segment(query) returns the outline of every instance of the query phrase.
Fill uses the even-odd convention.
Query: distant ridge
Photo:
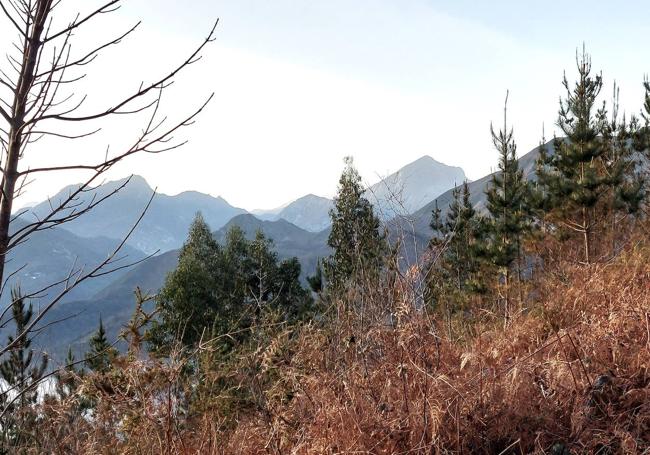
[[[180,247],[186,237],[188,227],[199,210],[210,225],[219,228],[233,217],[246,211],[232,206],[222,198],[193,191],[187,191],[174,196],[156,194],[149,209],[139,225],[127,242],[131,246],[149,254],[158,251],[164,252]],[[130,180],[124,179],[108,182],[81,196],[79,202],[86,205],[93,197],[100,198],[115,190],[128,181],[125,187],[89,212],[62,227],[80,237],[91,237],[100,234],[111,239],[122,239],[133,225],[146,205],[153,191],[143,177],[133,176]],[[21,217],[28,221],[41,217],[50,212],[50,201],[45,201],[27,210]],[[51,198],[52,205],[65,199],[80,185],[72,185],[65,188]]]
[[[371,186],[366,193],[368,198],[375,206],[376,211],[385,219],[389,219],[397,215],[411,213],[421,208],[443,193],[466,180],[466,175],[460,167],[449,166],[439,162],[433,158],[425,155]]]
[[[318,232],[327,228],[330,224],[330,219],[329,212],[333,205],[333,201],[327,198],[318,196],[312,194],[308,194],[287,205],[277,214],[277,218],[286,220],[310,232]]]
[[[397,235],[404,235],[408,237],[408,241],[404,241],[403,259],[405,263],[411,263],[419,257],[425,249],[433,233],[430,227],[431,215],[436,203],[444,217],[452,200],[453,187],[411,214],[403,216],[397,216],[388,222],[388,227],[394,240]],[[490,173],[475,181],[470,182],[468,186],[471,195],[470,200],[474,208],[480,213],[486,214],[487,197],[485,193],[494,173]],[[552,154],[551,141],[546,144],[535,148],[518,159],[520,168],[527,179],[534,181],[536,161],[543,146]]]
[[[458,167],[449,166],[439,162],[429,156],[423,156],[390,175],[368,188],[365,196],[375,205],[375,210],[383,220],[387,220],[399,214],[411,213],[419,209],[438,196],[466,179],[464,171]],[[271,220],[284,219],[308,231],[317,232],[327,228],[330,224],[329,212],[334,202],[330,199],[309,194],[279,208],[266,211],[260,210],[252,212],[262,219]]]

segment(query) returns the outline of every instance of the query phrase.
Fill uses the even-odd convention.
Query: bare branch
[[[3,1],[0,1],[0,9],[12,24],[15,28],[21,35],[23,37],[27,40],[27,36],[23,30],[7,9]]]
[[[216,28],[218,24],[218,19],[208,35],[204,40],[187,59],[164,77],[144,88],[140,88],[137,92],[118,103],[113,107],[111,107],[102,112],[85,116],[71,117],[66,115],[68,112],[61,114],[53,114],[36,117],[24,123],[23,128],[30,124],[45,120],[55,120],[75,122],[94,120],[102,118],[119,112],[121,108],[146,95],[155,89],[159,89],[174,78],[182,69],[195,62],[195,59],[207,44],[213,41]]]
[[[112,0],[101,7],[80,20],[79,19],[79,14],[77,17],[69,26],[51,36],[45,38],[43,41],[44,44],[56,39],[61,36],[71,33],[74,29],[78,28],[87,22],[94,17],[100,14],[113,12],[119,8],[119,6],[111,8],[113,6],[118,4],[122,0]]]

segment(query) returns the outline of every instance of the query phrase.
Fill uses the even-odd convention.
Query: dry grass
[[[417,307],[414,272],[392,281],[390,287],[352,293],[332,307],[333,321],[323,326],[310,325],[292,333],[284,329],[266,332],[255,349],[243,350],[234,369],[229,370],[230,392],[247,393],[246,406],[238,410],[218,405],[228,395],[212,397],[210,405],[185,410],[181,403],[193,391],[182,373],[181,362],[126,361],[108,376],[86,378],[81,392],[97,401],[93,419],[72,417],[73,400],[48,407],[42,425],[43,445],[28,449],[32,453],[135,453],[355,454],[542,453],[648,454],[650,450],[650,266],[648,249],[639,247],[606,265],[584,266],[561,264],[561,273],[550,273],[538,283],[535,300],[528,301],[504,329],[501,318],[478,312],[469,335],[451,340],[436,318]]]
[[[288,406],[282,407],[271,425],[253,416],[238,426],[231,441],[231,452],[275,453],[562,453],[563,447],[575,453],[647,453],[650,447],[650,326],[650,266],[644,249],[608,265],[585,267],[563,265],[567,280],[544,282],[542,302],[522,312],[504,330],[500,324],[483,323],[471,341],[461,344],[445,339],[435,322],[414,309],[403,316],[397,329],[371,325],[365,333],[347,333],[346,322],[328,330],[307,330],[302,333],[298,351],[284,374],[292,377],[296,396]],[[356,342],[337,342],[331,331],[338,329]]]

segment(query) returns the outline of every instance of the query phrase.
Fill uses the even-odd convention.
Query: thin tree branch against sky
[[[573,73],[575,50],[585,44],[593,57],[595,70],[602,70],[608,94],[615,79],[621,88],[621,107],[630,113],[639,111],[644,73],[650,72],[650,60],[642,44],[650,28],[643,19],[650,16],[650,4],[641,1],[607,2],[497,2],[408,0],[274,0],[195,0],[190,8],[174,0],[160,0],[152,10],[150,0],[128,0],[117,20],[104,20],[91,33],[102,35],[147,16],[127,54],[110,49],[94,66],[87,83],[107,83],[117,92],[127,92],[135,76],[112,71],[117,66],[139,68],[138,81],[161,70],[160,62],[177,57],[209,27],[211,18],[221,18],[213,51],[163,99],[170,112],[186,101],[197,101],[205,91],[215,92],[215,101],[191,131],[189,144],[180,152],[138,157],[129,163],[129,168],[117,166],[110,176],[117,178],[135,171],[165,193],[195,190],[225,197],[231,203],[249,209],[275,207],[310,192],[332,197],[343,157],[352,154],[363,178],[369,183],[426,154],[448,164],[463,167],[470,178],[482,177],[494,165],[488,125],[499,118],[504,94],[510,89],[509,111],[517,130],[522,155],[539,143],[544,122],[547,138],[553,133],[563,70]],[[77,177],[73,173],[64,180],[43,179],[28,188],[22,203],[43,199]],[[118,137],[129,126],[116,122],[103,133]],[[56,165],[41,154],[30,166]],[[102,106],[102,98],[87,100],[87,106]],[[577,27],[571,18],[579,12],[582,19]],[[98,151],[107,141],[97,137]]]

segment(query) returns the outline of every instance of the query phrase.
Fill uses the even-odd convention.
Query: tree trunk
[[[504,275],[504,287],[505,291],[504,302],[504,326],[508,325],[510,317],[510,308],[509,289],[510,273],[509,268],[506,268]]]
[[[584,255],[586,264],[591,264],[591,228],[589,216],[587,210],[587,208],[583,207],[582,212],[583,223],[582,224]]]
[[[7,146],[7,160],[3,169],[3,178],[0,208],[0,282],[4,281],[4,270],[9,243],[9,233],[13,204],[18,176],[18,165],[23,144],[22,139],[23,129],[29,94],[34,83],[35,71],[42,42],[41,38],[47,18],[51,9],[51,0],[43,0],[38,2],[34,23],[31,28],[29,36],[25,44],[26,47],[12,107],[9,140]]]

